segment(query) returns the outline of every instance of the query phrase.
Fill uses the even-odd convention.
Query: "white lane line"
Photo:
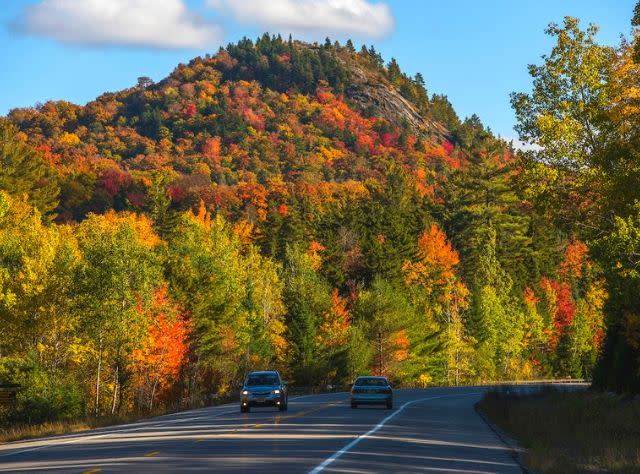
[[[470,393],[453,395],[447,395],[428,397],[409,401],[404,404],[398,409],[384,419],[373,428],[367,432],[359,436],[324,461],[308,473],[311,474],[315,474],[319,473],[336,460],[355,446],[361,441],[371,436],[383,427],[386,423],[404,410],[408,406],[419,402],[443,398],[451,398],[467,396],[479,394],[483,392],[474,392]]]

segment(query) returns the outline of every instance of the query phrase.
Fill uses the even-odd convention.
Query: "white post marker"
[[[453,395],[447,395],[428,397],[414,400],[406,402],[398,409],[384,419],[373,428],[367,432],[359,436],[335,453],[309,472],[309,474],[315,474],[319,473],[332,463],[354,447],[361,441],[369,437],[385,426],[386,423],[404,410],[408,406],[416,403],[435,399],[446,398],[453,398],[480,394],[481,392],[472,392],[472,393]]]

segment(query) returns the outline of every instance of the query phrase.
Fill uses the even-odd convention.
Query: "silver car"
[[[351,391],[351,408],[357,408],[357,406],[367,404],[371,405],[376,404],[385,405],[387,409],[393,409],[393,394],[391,386],[386,377],[376,376],[359,376],[353,384]]]

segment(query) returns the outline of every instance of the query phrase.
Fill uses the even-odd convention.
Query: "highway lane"
[[[271,408],[253,409],[249,414],[240,414],[237,404],[193,410],[136,423],[75,434],[0,445],[0,472],[68,472],[72,473],[123,472],[353,472],[485,472],[522,473],[510,451],[476,413],[473,407],[484,389],[472,388],[433,388],[424,390],[396,390],[393,410],[377,407],[350,409],[347,393],[291,397],[288,412],[280,413]]]

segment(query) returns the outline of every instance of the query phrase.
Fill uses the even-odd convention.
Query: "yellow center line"
[[[82,472],[82,474],[94,474],[102,471],[102,468],[92,468],[94,469],[87,470]]]
[[[152,451],[145,454],[144,453],[144,457],[152,457],[157,455],[161,452],[159,451]]]
[[[282,421],[289,420],[302,417],[323,410],[323,409],[342,404],[346,399],[341,400],[324,404],[312,409],[310,409],[297,413],[289,415],[278,415],[272,419],[274,425],[278,425]],[[256,428],[260,428],[264,427],[266,423],[256,423],[258,424],[249,425],[246,429]],[[206,439],[199,439],[194,441],[198,443],[206,441]],[[232,430],[232,432],[237,432],[242,430],[241,428],[237,428]],[[218,436],[225,436],[222,434],[218,434]]]
[[[315,413],[329,407],[336,406],[344,402],[344,400],[339,401],[327,403],[318,407],[300,412],[295,414],[282,416],[278,416],[273,420],[277,426],[281,421],[293,419],[302,417],[310,414]]]

